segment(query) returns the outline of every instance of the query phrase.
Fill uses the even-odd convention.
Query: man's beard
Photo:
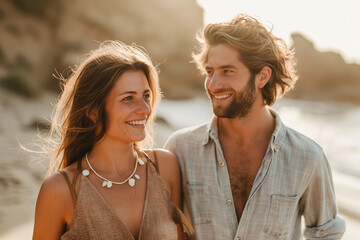
[[[216,116],[222,118],[240,118],[244,117],[249,113],[252,106],[255,101],[256,97],[255,94],[255,76],[251,76],[248,83],[243,91],[239,92],[236,92],[233,100],[224,108],[222,105],[216,106],[213,105],[213,111]]]

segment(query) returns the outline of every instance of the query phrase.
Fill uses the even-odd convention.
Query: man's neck
[[[219,118],[218,121],[219,136],[235,142],[239,142],[243,145],[253,144],[259,140],[270,139],[275,127],[275,120],[270,111],[266,106],[260,108],[252,109],[245,117],[239,118]]]

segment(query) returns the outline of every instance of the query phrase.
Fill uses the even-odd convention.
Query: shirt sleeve
[[[165,143],[163,147],[164,148],[175,154],[176,154],[176,147],[175,134],[173,133],[168,139]]]
[[[305,239],[328,239],[330,240],[341,239],[345,231],[345,221],[338,216],[337,215],[337,207],[331,171],[329,164],[323,152],[321,158],[315,160],[316,164],[315,163],[314,171],[311,177],[307,188],[302,198],[301,203],[303,210],[303,215],[305,219],[305,223],[306,227],[304,231],[304,235]]]

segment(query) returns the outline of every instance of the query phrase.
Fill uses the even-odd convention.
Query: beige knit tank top
[[[113,240],[117,239],[128,240],[135,240],[131,233],[118,217],[110,206],[87,177],[81,175],[80,184],[80,189],[77,197],[73,220],[69,229],[61,236],[61,240],[100,239]],[[157,165],[154,165],[149,158],[146,164],[147,168],[147,184],[145,202],[141,225],[138,240],[159,240],[164,239],[168,240],[177,239],[177,228],[173,218],[173,213],[176,209],[172,203],[164,182],[158,173]],[[70,182],[67,176],[62,172],[66,179],[70,188],[73,187]],[[70,189],[72,193],[73,198],[75,198],[73,189]]]

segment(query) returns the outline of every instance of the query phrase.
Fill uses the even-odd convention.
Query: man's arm
[[[329,164],[324,154],[323,153],[322,159],[318,160],[311,178],[308,187],[303,196],[301,202],[303,209],[303,214],[306,226],[304,233],[305,239],[341,239],[345,231],[345,221],[337,216],[337,207],[331,171]]]

